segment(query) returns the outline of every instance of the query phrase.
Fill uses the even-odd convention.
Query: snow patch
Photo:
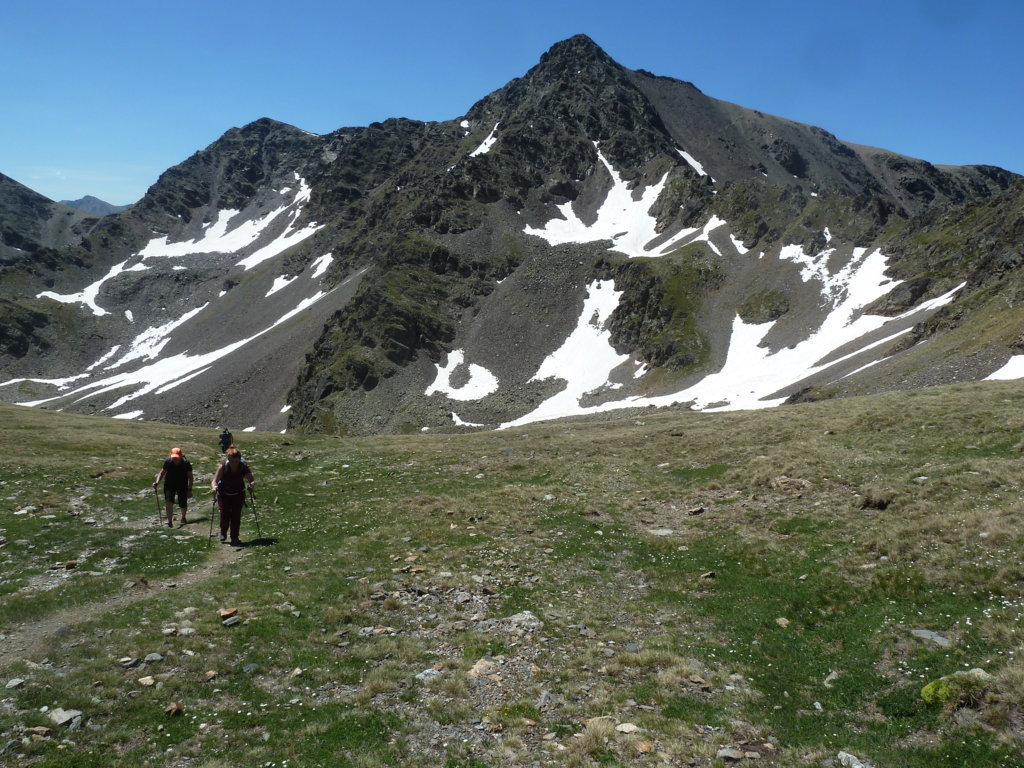
[[[436,392],[446,395],[450,399],[460,401],[469,401],[482,399],[497,391],[499,387],[498,379],[488,369],[476,364],[468,364],[469,379],[463,386],[456,388],[450,384],[450,379],[455,370],[464,363],[464,352],[460,350],[454,350],[448,353],[448,362],[446,367],[437,366],[437,373],[433,382],[425,390],[424,395],[428,396]]]
[[[209,304],[204,304],[179,318],[160,326],[150,326],[133,340],[124,356],[110,365],[106,366],[106,370],[112,370],[138,359],[155,359],[170,340],[170,334],[176,329],[201,312]]]
[[[297,276],[289,277],[291,278],[282,275],[276,278],[272,286],[266,294],[265,297],[269,297],[275,293],[281,290],[295,280]]]
[[[100,290],[105,283],[123,273],[135,271],[143,271],[149,268],[140,262],[130,267],[125,266],[133,257],[129,258],[113,266],[106,275],[77,293],[71,294],[59,294],[49,291],[38,293],[35,298],[49,298],[62,303],[83,303],[92,311],[95,316],[103,316],[110,314],[96,303],[97,296]]]
[[[771,395],[861,353],[893,341],[910,329],[892,333],[839,359],[828,359],[833,351],[892,322],[904,320],[919,312],[933,310],[951,301],[963,285],[939,297],[923,303],[894,318],[863,314],[863,308],[892,290],[899,283],[885,276],[887,260],[880,250],[856,249],[852,260],[833,275],[827,268],[828,255],[807,256],[797,247],[787,251],[789,259],[804,265],[806,278],[820,281],[823,301],[832,308],[815,333],[797,345],[774,352],[760,345],[775,323],[757,325],[745,323],[739,316],[734,317],[726,360],[722,369],[684,390],[661,396],[648,397],[636,396],[591,406],[581,406],[582,397],[596,390],[611,388],[608,381],[612,371],[630,358],[616,354],[603,327],[622,295],[612,285],[592,284],[578,326],[558,351],[545,360],[533,380],[555,377],[566,381],[565,388],[533,411],[501,427],[518,426],[536,421],[635,407],[664,406],[689,402],[694,409],[712,411],[764,408],[780,404],[784,398],[766,399]],[[1024,378],[1024,355],[1020,364],[1010,370]],[[634,375],[640,377],[647,369],[642,366]]]
[[[232,228],[228,228],[240,212],[233,209],[220,210],[213,221],[205,225],[203,235],[191,241],[170,243],[167,235],[153,239],[139,252],[111,268],[106,275],[77,293],[63,294],[48,291],[37,294],[36,298],[48,298],[64,303],[84,303],[97,317],[110,314],[97,304],[97,297],[104,284],[125,272],[144,271],[150,268],[143,261],[152,258],[176,258],[195,254],[216,253],[235,253],[253,245],[279,216],[288,216],[289,220],[282,234],[254,253],[237,263],[247,270],[275,256],[306,239],[322,228],[314,223],[300,229],[294,229],[294,224],[311,195],[311,187],[296,173],[298,188],[292,201],[257,219],[243,221]],[[134,257],[140,259],[130,267],[126,266]],[[178,271],[186,268],[177,265],[172,268]]]
[[[1011,357],[1003,366],[983,379],[987,381],[1004,380],[1012,380],[1024,378],[1024,355],[1017,355]]]
[[[104,363],[115,355],[120,349],[121,345],[114,345],[110,350],[85,369],[86,371],[90,371]]]
[[[478,147],[468,155],[470,157],[474,157],[489,153],[489,152],[497,140],[496,132],[500,124],[499,120],[495,125],[490,133]]]
[[[306,181],[295,174],[298,187],[292,200],[256,219],[245,220],[232,227],[232,223],[240,214],[239,210],[229,209],[218,211],[216,218],[205,226],[203,235],[195,240],[170,243],[167,236],[153,239],[137,254],[143,258],[170,258],[202,253],[236,253],[255,244],[263,235],[269,226],[280,218],[286,216],[289,220],[282,235],[238,263],[246,270],[277,255],[286,249],[303,241],[321,228],[313,223],[300,230],[294,229],[294,224],[311,196],[312,189]],[[289,186],[279,192],[283,194],[292,192]]]
[[[311,265],[311,278],[316,279],[322,277],[326,272],[333,260],[333,256],[331,253],[327,253],[314,261]]]
[[[708,176],[708,174],[701,163],[697,161],[694,157],[684,150],[677,148],[677,151],[690,166],[702,177]],[[715,182],[713,176],[710,181]]]
[[[623,292],[615,290],[614,281],[594,281],[587,288],[588,293],[577,326],[559,348],[544,360],[531,381],[541,381],[551,378],[562,379],[566,384],[562,391],[542,402],[535,410],[520,418],[501,426],[505,428],[565,415],[588,412],[593,409],[581,407],[580,401],[584,396],[607,385],[611,371],[628,360],[630,356],[617,354],[610,344],[610,332],[605,326],[611,314],[618,305]]]
[[[210,352],[194,355],[184,352],[161,359],[155,359],[169,340],[170,333],[206,308],[207,304],[168,324],[147,329],[135,339],[126,355],[112,365],[106,366],[106,371],[118,368],[135,359],[152,361],[132,371],[119,373],[89,382],[67,392],[63,392],[69,383],[90,376],[86,374],[66,379],[35,380],[57,386],[63,393],[42,400],[18,403],[20,405],[35,406],[65,398],[76,397],[78,402],[103,394],[126,388],[133,388],[104,409],[110,411],[120,409],[125,403],[147,394],[165,392],[203,374],[216,362],[275,328],[314,304],[327,295],[323,290],[306,298],[261,331]]]
[[[541,228],[525,226],[524,233],[544,238],[551,245],[590,242],[607,239],[613,241],[610,250],[625,254],[630,257],[654,257],[666,255],[687,242],[698,230],[694,228],[683,229],[655,248],[650,248],[648,244],[662,235],[656,231],[657,220],[648,213],[663,191],[668,176],[667,172],[657,183],[644,189],[639,200],[634,199],[634,193],[598,148],[598,158],[611,176],[613,184],[597,213],[597,220],[589,227],[576,215],[571,201],[556,207],[563,217],[551,219]],[[707,233],[726,222],[715,215],[705,226],[698,239],[707,241]]]
[[[22,377],[0,382],[0,386],[6,386],[25,382],[38,383],[53,386],[63,390],[73,383],[84,378],[88,378],[88,374],[84,373],[73,376],[61,378],[46,379],[42,378],[28,378]],[[15,403],[18,405],[26,405],[30,406],[38,403]],[[37,401],[41,403],[46,401]]]
[[[132,420],[141,418],[145,412],[141,410],[136,410],[134,411],[127,412],[120,414],[114,415],[110,418],[119,419]]]

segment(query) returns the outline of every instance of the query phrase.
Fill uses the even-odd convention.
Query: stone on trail
[[[874,764],[861,759],[850,753],[844,751],[840,751],[837,756],[838,763],[845,768],[874,768]]]
[[[531,631],[543,628],[543,622],[534,614],[530,611],[526,610],[504,619],[504,622],[508,623],[511,628],[526,631]]]
[[[950,648],[953,644],[951,640],[933,631],[925,629],[910,629],[910,634],[926,642],[929,642],[940,648]]]
[[[741,750],[734,748],[723,748],[718,750],[716,754],[717,758],[728,761],[739,761],[745,759],[745,753]]]
[[[154,652],[146,655],[144,659],[145,662],[150,663],[162,661],[164,660],[164,656],[159,653]]]
[[[49,719],[58,726],[64,726],[74,730],[81,724],[82,713],[80,710],[72,709],[67,710],[58,707],[48,712]]]
[[[616,726],[616,731],[621,733],[630,734],[638,732],[641,728],[635,724],[631,723],[622,723]]]
[[[24,685],[25,682],[24,679],[18,678],[13,678],[7,682],[5,688],[9,690],[20,688]]]
[[[499,666],[495,663],[487,659],[480,659],[473,665],[467,673],[467,677],[474,678],[485,677],[499,672]]]
[[[798,494],[813,487],[810,482],[801,478],[792,478],[782,475],[774,478],[770,481],[770,485],[774,490],[789,493]]]
[[[181,716],[184,710],[184,706],[178,702],[170,702],[165,708],[164,713],[168,716]]]

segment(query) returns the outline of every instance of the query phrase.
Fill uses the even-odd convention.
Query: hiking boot
[[[173,523],[172,521],[168,521],[167,524],[167,526],[173,528]]]
[[[221,535],[220,537],[220,541],[221,543],[225,543],[227,540],[227,539],[226,535]]]
[[[229,542],[231,546],[239,547],[243,546],[241,540],[237,539],[233,539]]]

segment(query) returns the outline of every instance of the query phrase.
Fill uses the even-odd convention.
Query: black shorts
[[[186,488],[175,489],[175,488],[164,485],[164,498],[166,503],[173,503],[176,496],[178,501],[178,506],[183,509],[187,507],[187,501],[188,493]]]

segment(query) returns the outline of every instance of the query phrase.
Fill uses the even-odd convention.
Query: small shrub
[[[991,677],[979,669],[965,672],[958,672],[933,681],[922,688],[921,697],[927,704],[941,706],[946,714],[965,707],[977,708],[983,699]]]
[[[896,495],[891,489],[879,487],[870,486],[862,490],[859,496],[857,505],[859,509],[869,509],[884,510],[888,508],[895,500]]]

